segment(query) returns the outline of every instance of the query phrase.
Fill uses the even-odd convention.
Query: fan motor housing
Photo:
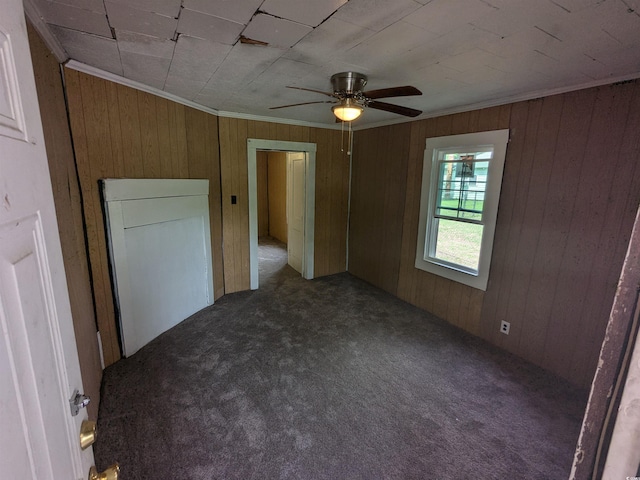
[[[345,94],[349,96],[362,91],[367,82],[367,77],[363,74],[355,72],[343,72],[332,75],[331,82],[334,93],[339,94]]]

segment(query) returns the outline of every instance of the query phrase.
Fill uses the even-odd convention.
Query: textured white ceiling
[[[290,85],[330,91],[330,75],[342,71],[357,71],[369,76],[368,90],[410,84],[424,92],[422,96],[384,100],[422,110],[428,115],[491,104],[640,76],[640,0],[103,0],[31,0],[44,22],[71,59],[170,93],[219,111],[318,123],[334,124],[329,105],[319,104],[272,110],[268,107],[311,101],[325,101],[329,98],[319,94],[284,88]],[[398,115],[370,109],[356,122],[361,125],[396,120]],[[242,36],[269,45],[252,45],[239,42]]]

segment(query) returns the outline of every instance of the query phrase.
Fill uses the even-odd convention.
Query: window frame
[[[508,129],[498,130],[430,138],[426,139],[423,163],[419,224],[416,252],[415,267],[420,269],[481,290],[486,290],[487,286],[492,253],[496,221],[509,133]],[[458,150],[462,153],[490,149],[494,151],[489,163],[482,218],[483,231],[477,273],[466,267],[429,256],[429,251],[435,251],[435,242],[434,223],[437,219],[436,215],[439,167],[443,161],[438,158],[441,151],[449,153],[453,150]]]

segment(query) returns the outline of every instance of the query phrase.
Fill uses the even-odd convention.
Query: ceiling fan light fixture
[[[356,119],[361,115],[363,111],[363,107],[358,104],[348,97],[339,104],[332,107],[332,111],[337,118],[342,121],[350,122]]]

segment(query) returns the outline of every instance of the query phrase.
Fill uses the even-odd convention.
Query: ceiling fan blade
[[[422,95],[422,92],[416,88],[412,86],[402,86],[398,87],[394,87],[375,90],[367,91],[363,92],[364,96],[371,99],[394,97],[407,96],[411,96]]]
[[[402,106],[391,104],[384,102],[373,101],[366,105],[370,108],[377,109],[410,117],[416,117],[422,114],[422,111]]]
[[[319,101],[307,102],[292,104],[273,107],[268,108],[270,109],[278,109],[304,105],[316,104],[335,103],[334,101],[330,101],[326,100],[328,101]]]
[[[300,90],[313,92],[318,93],[336,98],[340,98],[338,96],[333,93],[307,88],[294,86],[287,86],[286,88],[296,89]]]

